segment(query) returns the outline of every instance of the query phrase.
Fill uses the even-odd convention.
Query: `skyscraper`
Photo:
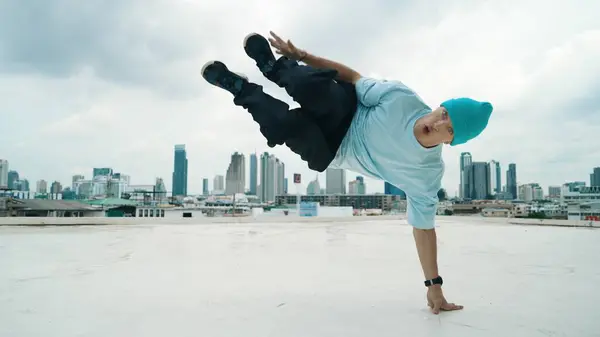
[[[51,191],[49,191],[53,194],[57,194],[62,192],[62,186],[60,182],[56,181],[54,181],[51,185]]]
[[[208,178],[203,178],[203,195],[209,195],[209,182]]]
[[[166,200],[167,194],[167,190],[164,181],[161,177],[157,177],[155,180],[154,190],[155,194],[155,200],[156,200],[162,203]]]
[[[284,181],[285,169],[283,163],[273,155],[265,151],[260,158],[260,183],[259,196],[262,202],[270,202],[275,200],[275,196],[284,189]],[[277,186],[281,186],[281,189]]]
[[[113,172],[112,168],[110,168],[104,167],[106,168],[93,168],[93,174],[92,178],[94,178],[97,176],[109,176],[113,174]]]
[[[236,152],[231,156],[231,160],[226,173],[225,182],[225,193],[228,195],[232,195],[238,193],[244,193],[245,189],[245,156],[240,153]]]
[[[321,191],[320,184],[318,178],[318,174],[315,179],[308,184],[307,189],[307,195],[315,195],[320,194],[320,189]]]
[[[507,172],[506,182],[507,190],[506,188],[507,193],[511,196],[511,199],[516,199],[518,198],[517,187],[516,164],[512,163],[510,163]]]
[[[21,179],[23,180],[18,180],[17,183],[18,185],[15,186],[15,189],[17,189],[21,191],[25,191],[29,192],[30,191],[29,182],[27,179]]]
[[[486,162],[472,162],[471,164],[465,167],[465,180],[464,180],[466,189],[464,198],[476,200],[482,200],[487,199],[490,194],[490,165]]]
[[[494,195],[502,193],[501,174],[500,163],[494,160],[493,160],[489,162],[490,170],[490,185],[491,183],[490,195]]]
[[[328,168],[326,171],[326,194],[346,194],[346,172],[344,169],[340,169]]]
[[[385,182],[384,187],[384,193],[387,195],[397,195],[401,197],[402,198],[406,198],[406,195],[404,191],[397,187],[387,182]]]
[[[7,185],[9,189],[20,190],[20,187],[18,186],[18,182],[20,178],[19,175],[20,174],[16,171],[12,170],[8,172],[8,178]]]
[[[548,189],[548,195],[550,199],[555,199],[560,198],[561,194],[561,187],[559,186],[549,186]]]
[[[74,191],[77,182],[83,180],[85,180],[85,177],[82,175],[73,175],[72,178],[72,182],[71,187]],[[95,168],[94,170],[96,170]]]
[[[1,159],[0,160],[0,188],[8,188],[8,177],[9,165],[7,160]]]
[[[468,152],[462,152],[460,158],[460,179],[459,194],[459,198],[468,198],[466,197],[467,185],[466,187],[465,167],[471,165],[472,161],[472,157],[470,153]]]
[[[46,181],[44,180],[38,180],[36,184],[36,192],[40,194],[46,194],[48,189],[48,185]]]
[[[249,177],[250,183],[249,190],[251,195],[257,195],[258,181],[258,161],[256,153],[254,153],[250,155],[250,179]]]
[[[543,190],[539,184],[535,183],[531,183],[529,184],[525,184],[518,187],[518,199],[523,200],[521,201],[529,202],[537,200],[543,200],[544,196],[543,195]]]
[[[496,168],[495,166],[496,176],[496,194],[498,194],[502,193],[502,187],[501,170],[500,163],[498,162],[496,162]]]
[[[224,193],[225,189],[224,176],[222,175],[217,175],[214,177],[213,184],[213,193],[216,194],[220,194]]]
[[[276,195],[284,195],[286,190],[285,185],[285,166],[283,162],[279,159],[276,159]]]
[[[174,146],[174,168],[172,178],[172,196],[187,196],[188,171],[188,162],[186,150],[184,144],[180,144]]]
[[[366,193],[366,186],[364,182],[364,178],[361,176],[357,176],[355,180],[349,182],[348,185],[348,194],[354,195],[359,194],[357,195],[362,195]]]
[[[590,174],[590,186],[600,186],[600,167],[595,167],[592,174]]]

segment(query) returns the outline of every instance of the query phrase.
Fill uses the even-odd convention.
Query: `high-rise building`
[[[162,203],[163,202],[167,199],[167,190],[163,178],[159,177],[158,176],[155,180],[154,193],[155,191],[155,198],[158,202]]]
[[[470,153],[468,152],[462,152],[460,158],[460,177],[459,194],[459,198],[466,198],[467,184],[466,185],[465,168],[470,165],[471,165],[472,161],[472,157]]]
[[[104,168],[93,168],[93,173],[92,178],[94,178],[98,176],[111,176],[113,173],[113,169],[111,168],[106,167]]]
[[[476,200],[486,200],[490,195],[490,165],[486,162],[473,162],[464,168],[465,173],[465,178],[464,180],[466,189],[464,198]]]
[[[209,179],[207,178],[203,178],[203,195],[209,195]]]
[[[75,189],[76,184],[78,181],[85,180],[85,177],[83,175],[79,175],[73,175],[72,178],[72,182],[71,186],[74,191]],[[95,168],[94,171],[96,170]]]
[[[550,199],[555,199],[560,198],[561,194],[561,187],[559,186],[549,186],[548,189],[548,195]]]
[[[309,183],[307,186],[307,195],[315,195],[320,194],[321,190],[320,185],[318,178],[318,174],[313,181],[309,182]]]
[[[19,183],[18,183],[20,179],[19,177],[19,173],[16,171],[12,170],[8,172],[8,180],[7,184],[9,189],[14,190],[20,190]]]
[[[44,180],[38,180],[36,184],[36,193],[41,194],[47,194],[48,186],[47,182]]]
[[[55,194],[61,193],[62,191],[62,186],[60,182],[56,181],[55,181],[51,184],[50,193]]]
[[[326,171],[326,194],[346,194],[346,172],[344,169],[340,169],[328,168]]]
[[[355,180],[349,182],[348,185],[348,193],[356,195],[357,194],[363,195],[366,194],[366,186],[364,182],[364,178],[361,176],[357,176]]]
[[[29,182],[27,179],[19,179],[21,180],[17,180],[14,184],[14,189],[17,190],[21,191],[26,192],[30,191]]]
[[[596,167],[593,169],[593,173],[590,174],[590,186],[594,187],[596,186],[600,186],[600,167]]]
[[[283,162],[279,159],[276,159],[276,195],[284,195],[286,190],[285,185],[285,166]]]
[[[8,180],[9,164],[7,160],[1,159],[0,160],[0,188],[8,188]]]
[[[250,155],[250,171],[249,169],[250,176],[249,181],[250,179],[249,191],[251,195],[257,195],[258,191],[257,192],[258,184],[258,161],[256,153],[254,153]]]
[[[232,195],[238,193],[244,193],[245,189],[245,156],[240,153],[236,152],[231,156],[231,160],[226,173],[225,184],[225,193],[228,195]]]
[[[502,191],[501,172],[500,163],[494,160],[493,160],[489,162],[490,170],[490,182],[491,186],[490,193],[492,195],[496,195],[501,193]]]
[[[404,199],[406,198],[406,195],[404,191],[394,185],[391,184],[387,182],[385,182],[384,185],[384,194],[389,195],[395,195],[399,196]]]
[[[188,162],[186,150],[184,144],[179,144],[174,146],[174,168],[172,176],[172,196],[187,196],[188,171]]]
[[[506,183],[507,189],[506,187],[506,192],[510,195],[512,199],[514,199],[518,198],[517,187],[517,185],[516,164],[512,163],[510,163],[507,172]]]
[[[284,167],[282,165],[283,163],[278,160],[274,155],[264,152],[260,157],[260,183],[259,196],[262,202],[270,202],[275,201],[275,197],[278,193],[278,183],[283,184]]]
[[[360,182],[356,180],[352,180],[348,182],[348,194],[353,195],[358,194],[358,185]]]
[[[222,175],[216,175],[213,180],[213,194],[215,194],[216,195],[225,193],[225,177]]]
[[[574,192],[578,191],[582,188],[586,186],[586,183],[582,181],[577,181],[573,182],[568,182],[562,185],[568,192]]]
[[[536,183],[529,183],[531,184],[526,184],[518,186],[518,199],[522,200],[526,202],[530,202],[536,200],[542,200],[544,199],[542,187]]]

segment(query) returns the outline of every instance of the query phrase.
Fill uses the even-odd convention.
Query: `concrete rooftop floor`
[[[465,305],[465,310],[434,315],[427,309],[422,274],[418,263],[410,227],[400,221],[331,222],[323,223],[160,225],[62,227],[0,227],[0,336],[12,337],[121,336],[165,337],[276,336],[280,337],[361,336],[512,336],[600,336],[600,231],[594,229],[504,225],[479,223],[462,224],[457,219],[439,221],[438,236],[441,273],[445,280],[444,290],[448,300]]]

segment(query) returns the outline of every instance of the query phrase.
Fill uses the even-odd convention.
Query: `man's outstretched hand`
[[[298,61],[302,59],[306,56],[306,52],[298,48],[289,40],[286,41],[284,40],[276,34],[270,30],[271,37],[269,39],[271,46],[276,49],[276,53],[287,57],[290,59]]]
[[[463,305],[457,305],[453,303],[448,303],[443,294],[442,288],[439,285],[435,285],[428,288],[427,295],[428,306],[429,306],[434,314],[439,314],[440,311],[448,311],[459,310],[463,309]]]

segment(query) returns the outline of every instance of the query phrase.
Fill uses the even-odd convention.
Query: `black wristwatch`
[[[424,282],[426,287],[430,287],[430,286],[438,284],[441,285],[443,284],[443,280],[441,276],[439,276],[430,280],[427,280]]]

